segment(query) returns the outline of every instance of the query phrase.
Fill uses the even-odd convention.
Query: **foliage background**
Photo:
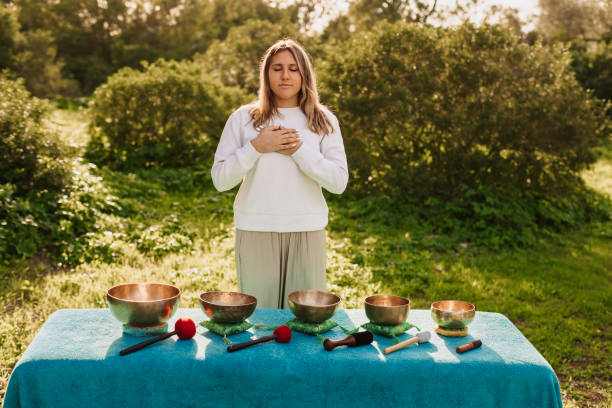
[[[298,39],[313,56],[322,100],[340,117],[351,168],[350,189],[340,197],[330,195],[328,287],[342,297],[346,307],[358,307],[365,294],[388,292],[409,296],[416,307],[426,308],[430,300],[452,295],[475,301],[480,309],[505,313],[551,362],[559,376],[566,406],[608,406],[610,401],[610,319],[612,231],[610,192],[612,169],[610,129],[612,82],[612,2],[591,0],[540,0],[541,13],[534,30],[527,33],[515,10],[496,7],[486,17],[500,24],[466,22],[477,2],[460,0],[453,10],[436,9],[436,3],[411,0],[350,0],[347,11],[334,16],[323,0],[135,0],[3,0],[0,6],[0,128],[0,307],[6,317],[0,327],[3,392],[14,363],[50,313],[60,307],[105,307],[103,293],[112,284],[132,279],[170,281],[182,287],[186,306],[196,306],[199,291],[234,288],[231,209],[232,193],[218,194],[211,186],[209,172],[214,148],[229,112],[256,97],[258,60],[270,44],[286,34]],[[314,21],[328,13],[328,25],[314,31]],[[431,24],[452,18],[460,20],[454,28]]]

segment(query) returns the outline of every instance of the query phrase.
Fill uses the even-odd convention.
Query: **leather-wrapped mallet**
[[[417,342],[421,344],[429,341],[431,337],[431,333],[428,331],[424,331],[422,332],[418,332],[414,338],[404,341],[392,346],[386,348],[382,351],[386,354],[388,354],[398,350],[406,347]]]
[[[326,351],[330,351],[339,346],[346,345],[350,347],[355,347],[370,344],[373,342],[373,336],[372,332],[368,331],[363,331],[352,334],[341,340],[337,340],[325,339],[323,345]]]

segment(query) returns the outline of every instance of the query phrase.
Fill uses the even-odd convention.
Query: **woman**
[[[257,297],[259,308],[287,308],[286,295],[294,290],[307,289],[326,290],[326,278],[325,227],[328,221],[328,210],[321,188],[340,195],[345,190],[348,178],[347,162],[338,122],[335,116],[319,103],[315,77],[310,59],[302,47],[292,40],[282,40],[273,45],[266,51],[260,67],[260,83],[258,100],[235,111],[227,121],[216,152],[212,173],[213,182],[218,191],[229,190],[242,182],[234,203],[234,217],[236,229],[235,259],[240,291]]]

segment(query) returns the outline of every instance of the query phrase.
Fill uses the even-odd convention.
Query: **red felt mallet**
[[[196,333],[196,327],[195,323],[192,319],[185,317],[181,317],[176,321],[175,326],[175,330],[149,340],[137,344],[122,350],[118,353],[122,356],[126,355],[141,349],[149,345],[168,338],[176,334],[178,335],[179,339],[184,340],[193,338]]]
[[[272,335],[262,337],[258,339],[250,341],[228,346],[227,349],[228,352],[232,352],[260,343],[272,340],[274,339],[276,342],[283,343],[288,343],[291,338],[291,331],[289,327],[284,325],[278,327],[274,330]]]

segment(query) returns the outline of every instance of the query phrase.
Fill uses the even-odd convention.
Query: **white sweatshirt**
[[[237,109],[227,120],[216,152],[212,172],[212,179],[217,191],[227,191],[242,182],[234,202],[234,220],[237,229],[251,231],[288,232],[314,231],[324,229],[328,222],[328,208],[320,187],[338,195],[345,190],[348,179],[348,167],[342,137],[337,119],[331,112],[325,111],[333,126],[334,132],[323,137],[308,130],[306,117],[299,107],[278,109],[280,114],[272,119],[270,125],[296,129],[304,143],[291,157],[276,152],[260,154],[250,143],[258,134],[248,113],[251,104]]]

